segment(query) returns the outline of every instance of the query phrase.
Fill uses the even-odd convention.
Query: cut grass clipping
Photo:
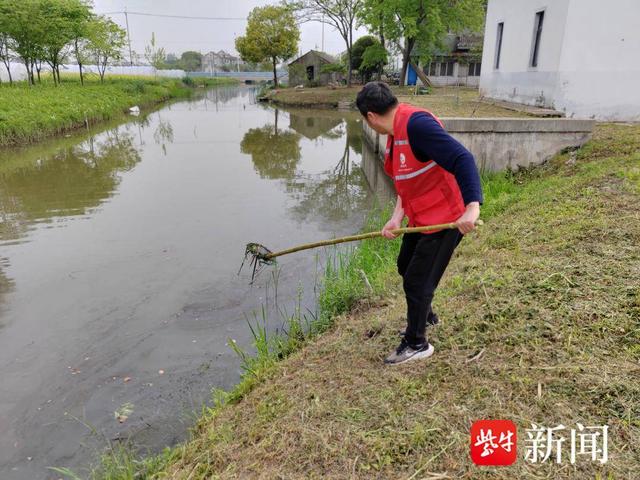
[[[436,295],[434,307],[442,323],[429,332],[437,353],[429,360],[386,369],[381,359],[398,344],[397,330],[403,326],[404,300],[394,263],[399,243],[380,239],[363,243],[348,256],[338,255],[328,264],[318,315],[304,328],[304,318],[292,318],[289,338],[271,338],[259,327],[255,331],[258,356],[245,356],[245,377],[232,392],[215,392],[215,406],[205,409],[190,441],[142,461],[127,450],[110,451],[93,478],[170,478],[174,479],[245,478],[326,478],[601,479],[636,479],[640,460],[640,250],[640,126],[600,125],[593,140],[579,151],[560,155],[544,166],[514,175],[500,174],[485,178],[484,228],[462,241]],[[609,459],[605,465],[580,455],[575,463],[548,461],[540,465],[524,461],[526,428],[537,425],[574,427],[578,422],[584,425],[609,425]],[[477,419],[511,419],[518,427],[518,461],[511,467],[474,467],[469,457],[470,425]],[[377,218],[377,227],[387,218],[388,211]]]

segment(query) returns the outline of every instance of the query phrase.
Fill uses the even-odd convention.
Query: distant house
[[[616,0],[608,3],[597,0],[489,0],[486,21],[480,90],[487,97],[564,111],[567,117],[609,120],[640,121],[640,98],[638,61],[640,49],[640,3],[636,0]]]
[[[239,69],[240,65],[244,65],[244,62],[240,58],[228,53],[223,50],[216,52],[212,51],[204,55],[202,59],[202,68],[204,72],[214,73],[217,71],[225,70],[226,71]]]
[[[421,67],[431,83],[437,86],[460,85],[478,87],[481,70],[481,59],[478,53],[482,44],[482,34],[461,34],[449,33],[443,40],[443,48],[432,54],[430,63]],[[406,85],[416,84],[416,74],[409,68],[407,74]],[[421,53],[418,45],[413,51],[414,61],[417,63]]]
[[[306,85],[326,85],[330,82],[342,82],[343,75],[337,72],[323,73],[321,68],[325,65],[336,64],[337,60],[329,54],[315,50],[311,50],[288,64],[289,70],[289,86]]]

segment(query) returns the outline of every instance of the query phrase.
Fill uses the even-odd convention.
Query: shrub
[[[134,93],[141,94],[145,93],[147,84],[144,80],[140,80],[136,79],[129,82],[123,88],[125,92],[130,93]]]

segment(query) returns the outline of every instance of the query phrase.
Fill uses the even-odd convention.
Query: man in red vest
[[[404,234],[397,262],[398,272],[402,276],[407,305],[407,326],[399,347],[384,360],[388,364],[398,364],[415,359],[426,358],[433,354],[434,348],[428,341],[425,334],[427,324],[436,324],[439,317],[432,311],[431,304],[435,291],[456,247],[464,235],[472,231],[479,216],[482,193],[479,174],[472,154],[456,140],[447,133],[439,119],[427,110],[398,102],[388,86],[381,82],[369,82],[357,95],[357,106],[369,126],[378,133],[388,135],[384,167],[386,173],[393,179],[397,195],[396,205],[392,217],[381,230],[384,237],[391,239],[396,237],[390,231],[401,227],[404,216],[408,217],[408,226],[419,226],[455,222],[458,229]]]

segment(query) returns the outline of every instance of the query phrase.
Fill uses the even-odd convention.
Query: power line
[[[128,13],[125,5],[125,10],[124,12],[126,25],[127,37],[129,52],[130,66],[134,65],[133,64],[132,59],[132,52],[131,45],[130,32],[128,18]]]
[[[143,12],[123,11],[116,11],[112,12],[105,12],[100,15],[112,15],[117,14],[145,16],[155,17],[170,18],[182,19],[195,20],[219,20],[242,21],[247,21],[246,17],[217,17],[195,16],[177,15],[161,14],[147,13]]]
[[[124,11],[105,12],[99,15],[112,15],[123,14],[125,18],[127,36],[127,40],[129,51],[129,57],[130,65],[133,65],[131,45],[131,39],[128,18],[129,15],[133,15],[164,18],[194,20],[213,20],[246,21],[246,18],[242,17],[214,17],[177,15],[159,14],[128,11],[125,7]]]

